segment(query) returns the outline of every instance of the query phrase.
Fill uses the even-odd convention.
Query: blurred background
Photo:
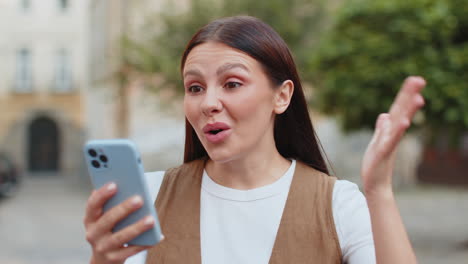
[[[399,146],[394,183],[401,212],[420,263],[468,263],[468,5],[465,0],[259,0],[255,1],[243,0],[137,0],[0,0],[0,263],[14,264],[33,263],[88,263],[91,248],[86,243],[82,222],[86,200],[92,189],[80,150],[87,139],[125,137],[135,141],[141,153],[146,171],[163,170],[182,162],[184,135],[184,116],[181,102],[183,91],[178,69],[182,50],[192,35],[201,26],[218,17],[243,14],[256,16],[270,24],[287,42],[293,53],[305,86],[313,122],[334,172],[340,178],[359,183],[360,162],[371,135],[375,119],[379,113],[386,112],[405,77],[409,75],[422,75],[429,82],[425,90],[426,106],[416,117],[412,127]]]

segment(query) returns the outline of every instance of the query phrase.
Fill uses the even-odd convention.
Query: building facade
[[[90,86],[86,93],[87,102],[86,104],[88,137],[93,139],[125,137],[134,140],[141,154],[146,171],[163,170],[180,163],[182,159],[184,139],[184,118],[181,102],[174,102],[176,107],[163,106],[163,99],[158,95],[135,83],[127,85],[121,82],[119,78],[119,72],[123,70],[121,58],[122,51],[121,40],[125,34],[138,39],[142,23],[146,22],[146,16],[155,14],[163,9],[168,0],[154,1],[97,0],[90,2],[89,6],[90,22],[89,57],[89,81]],[[180,1],[177,5],[186,6],[186,1]],[[155,28],[159,26],[156,18],[154,22]]]
[[[14,161],[23,171],[34,174],[42,172],[70,175],[78,173],[83,167],[81,149],[85,136],[84,92],[87,84],[87,57],[82,55],[87,53],[87,0],[5,0],[0,2],[0,64],[0,151],[12,157]]]

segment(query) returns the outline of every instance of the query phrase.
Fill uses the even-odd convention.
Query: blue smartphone
[[[117,192],[114,196],[110,198],[104,206],[104,212],[135,195],[140,195],[144,202],[142,207],[125,218],[116,224],[112,231],[116,232],[138,221],[148,215],[153,215],[155,222],[153,228],[141,234],[127,243],[129,245],[154,245],[161,241],[162,237],[160,226],[154,204],[150,197],[144,174],[144,171],[139,153],[135,145],[132,141],[124,139],[108,139],[104,140],[94,140],[88,141],[84,147],[84,154],[89,174],[91,178],[94,188],[99,188],[110,182],[115,182],[118,188]]]

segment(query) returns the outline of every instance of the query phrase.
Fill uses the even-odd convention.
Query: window
[[[59,0],[59,5],[61,10],[63,11],[67,10],[67,9],[69,5],[69,1],[67,0]]]
[[[60,49],[56,54],[55,70],[54,85],[54,90],[58,92],[68,92],[72,90],[71,74],[70,59],[69,53],[64,49]]]
[[[28,11],[30,9],[31,5],[31,0],[20,0],[21,9],[24,11]]]
[[[16,75],[14,88],[16,92],[20,92],[23,93],[32,91],[32,77],[31,54],[28,49],[23,48],[17,51],[16,58]]]

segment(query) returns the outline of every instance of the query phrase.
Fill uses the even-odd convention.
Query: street
[[[51,176],[38,178],[26,177],[19,192],[12,198],[0,200],[0,264],[60,264],[65,263],[70,264],[87,263],[90,255],[90,249],[85,240],[84,229],[82,222],[85,204],[89,191],[83,185],[73,184],[62,178]],[[456,190],[438,187],[419,187],[400,191],[397,195],[400,208],[406,226],[416,251],[420,263],[429,264],[452,264],[468,263],[468,189]]]
[[[455,190],[446,188],[431,186],[433,187],[420,187],[399,192],[397,195],[397,199],[401,214],[416,252],[419,262],[423,264],[450,264],[461,263],[468,264],[468,188]]]
[[[55,176],[44,176],[40,178],[28,177],[24,179],[21,188],[15,196],[8,199],[0,200],[0,263],[5,264],[76,264],[88,263],[90,252],[89,247],[86,243],[82,221],[85,203],[87,198],[87,192],[73,185],[62,178]]]

